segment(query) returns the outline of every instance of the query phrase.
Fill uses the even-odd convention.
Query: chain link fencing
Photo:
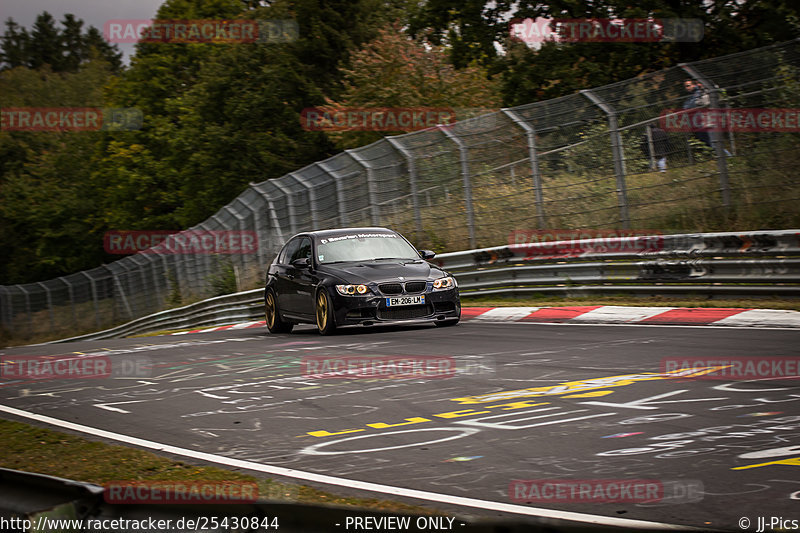
[[[795,109],[800,105],[800,39],[746,52],[683,65],[560,98],[499,110],[452,124],[385,138],[370,145],[346,151],[281,177],[252,185],[209,219],[186,232],[252,231],[257,235],[257,249],[248,254],[166,253],[172,242],[181,239],[181,234],[170,235],[162,246],[89,270],[38,283],[0,286],[0,319],[3,329],[16,340],[52,338],[107,328],[157,311],[204,298],[259,286],[269,263],[285,240],[300,231],[335,227],[386,226],[402,232],[419,247],[445,252],[506,244],[513,230],[562,229],[648,229],[663,233],[800,227],[800,175],[800,128],[761,128],[763,132],[730,128],[702,136],[690,131],[663,131],[665,112],[682,109],[687,99],[686,80],[702,84],[713,108]]]

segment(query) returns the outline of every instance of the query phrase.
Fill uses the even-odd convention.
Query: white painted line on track
[[[469,321],[473,322],[488,321],[486,322],[511,321],[518,321],[536,311],[540,309],[539,307],[496,307],[469,319]]]
[[[583,322],[624,323],[633,322],[638,322],[666,312],[676,308],[670,307],[640,307],[618,306],[604,306],[584,313],[569,321],[574,323]]]
[[[360,481],[252,462],[164,444],[70,422],[6,406],[0,404],[0,411],[16,416],[107,439],[122,442],[126,444],[223,465],[313,482],[341,486],[349,488],[460,506],[548,518],[619,527],[697,531],[699,528],[663,523],[603,516],[541,508],[463,497]]]
[[[757,327],[763,325],[775,326],[800,327],[800,315],[797,311],[785,310],[763,309],[751,309],[716,321],[715,324],[733,326],[740,326]]]
[[[251,321],[253,322],[248,322],[237,324],[227,329],[232,330],[243,329],[260,323],[260,321]]]
[[[575,321],[557,322],[545,322],[521,321],[512,323],[517,324],[522,324],[536,326],[546,326],[595,327],[637,327],[661,329],[664,328],[692,328],[715,329],[752,330],[752,329],[765,330],[790,331],[797,331],[798,327],[763,326],[729,325],[717,325],[718,321],[711,324],[670,324],[648,323],[583,323]],[[469,322],[465,320],[465,325]]]

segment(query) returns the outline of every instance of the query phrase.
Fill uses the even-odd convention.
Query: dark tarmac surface
[[[756,531],[759,516],[800,521],[800,383],[796,365],[800,357],[800,332],[790,330],[464,323],[452,328],[421,326],[344,329],[338,336],[321,338],[313,328],[298,327],[293,334],[269,336],[263,328],[187,335],[84,342],[14,348],[0,352],[4,362],[0,405],[65,421],[221,457],[443,495],[434,507],[489,517],[521,517],[508,505],[594,515],[592,521],[624,519],[737,531],[742,517],[750,519],[749,531]],[[31,379],[32,366],[22,356],[73,356],[95,362],[87,369],[111,370],[111,376],[88,379]],[[428,378],[408,377],[395,367],[381,367],[387,375],[309,375],[342,363],[372,357],[412,357],[431,373]],[[718,367],[736,357],[739,364],[769,358],[769,366],[751,367],[755,374],[689,376],[679,372],[689,357],[693,366]],[[485,509],[440,503],[450,497],[469,498],[499,504]],[[348,490],[302,479],[306,483],[344,494]],[[631,502],[609,502],[621,488]],[[2,417],[24,420],[7,412]]]

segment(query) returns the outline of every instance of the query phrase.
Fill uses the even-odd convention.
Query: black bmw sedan
[[[302,233],[294,236],[286,243],[269,268],[265,288],[265,311],[267,327],[271,333],[289,333],[296,323],[315,323],[320,333],[326,335],[333,333],[338,326],[406,321],[429,321],[439,326],[455,325],[460,319],[461,309],[457,284],[451,274],[427,262],[436,254],[427,250],[419,251],[397,232],[384,228],[343,228]]]

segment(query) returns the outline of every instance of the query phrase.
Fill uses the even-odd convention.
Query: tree
[[[38,16],[30,33],[25,28],[21,28],[10,17],[6,22],[6,29],[1,40],[0,60],[3,64],[3,70],[23,66],[34,69],[47,67],[54,72],[75,72],[94,57],[102,57],[111,67],[114,72],[118,72],[122,66],[122,55],[116,45],[109,44],[98,30],[90,26],[84,33],[82,20],[76,18],[71,14],[66,14],[61,23],[63,30],[58,28],[52,16],[46,11]]]
[[[13,68],[25,65],[27,62],[30,37],[26,29],[21,27],[10,18],[6,19],[6,30],[1,40],[0,61],[8,68]]]
[[[466,118],[460,111],[466,108],[476,108],[476,113],[496,107],[499,103],[499,92],[497,83],[489,79],[485,69],[474,65],[457,70],[448,60],[447,52],[443,47],[431,46],[411,38],[395,26],[388,26],[381,30],[376,38],[352,56],[351,66],[342,70],[344,81],[344,90],[339,100],[329,100],[324,109],[331,112],[345,108],[414,108],[421,107],[455,109],[457,119]],[[340,147],[352,148],[363,145],[381,138],[382,133],[349,131],[329,134]],[[383,133],[403,133],[398,131]]]

